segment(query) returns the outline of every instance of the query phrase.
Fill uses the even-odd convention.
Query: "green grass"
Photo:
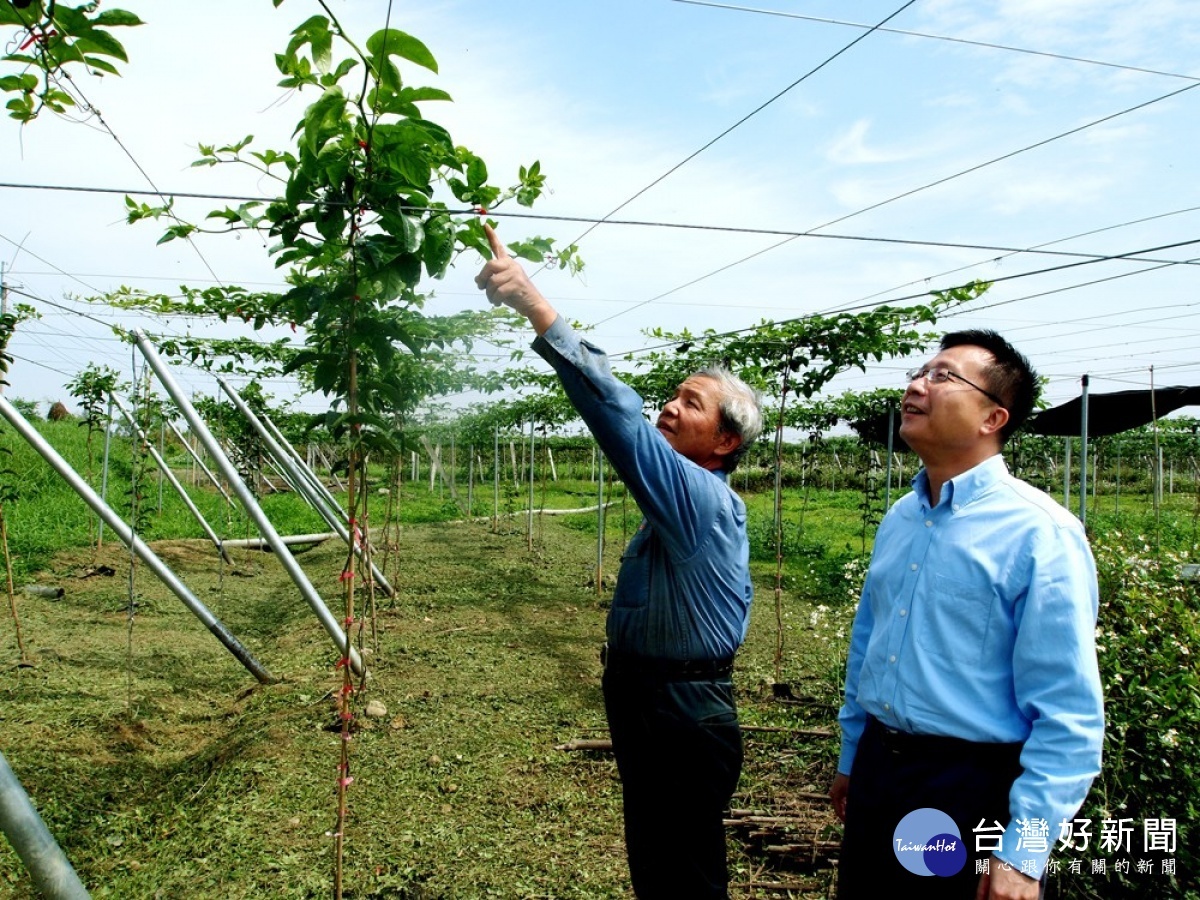
[[[18,668],[14,630],[6,630],[6,672],[0,683],[0,747],[94,896],[121,898],[307,898],[332,896],[334,795],[339,743],[329,696],[340,685],[337,652],[271,554],[234,550],[233,566],[224,565],[170,498],[148,524],[154,548],[280,682],[260,687],[168,591],[139,566],[130,589],[128,552],[109,538],[97,553],[83,504],[16,445],[9,459],[22,494],[4,507],[20,575],[15,602],[32,668]],[[594,586],[597,516],[534,516],[531,548],[524,514],[506,516],[493,534],[488,521],[465,522],[446,489],[422,479],[370,498],[371,522],[382,522],[390,500],[400,528],[374,527],[397,598],[377,597],[376,634],[364,637],[372,677],[357,703],[384,702],[385,717],[356,719],[346,846],[347,898],[628,898],[615,767],[605,753],[555,751],[562,741],[605,734],[597,658],[608,598]],[[748,495],[756,600],[736,676],[743,722],[761,728],[833,728],[854,597],[843,568],[862,557],[861,493],[788,487],[784,504],[785,560],[777,604],[770,491]],[[833,833],[829,806],[806,798],[828,789],[837,740],[777,731],[747,731],[747,766],[735,806],[794,815],[807,824],[800,842]],[[829,875],[823,868],[782,862],[743,829],[730,829],[736,898],[826,897]],[[1122,495],[1120,515],[1095,506],[1094,527],[1160,535],[1177,548],[1190,545],[1196,498],[1181,493],[1168,498],[1158,527],[1143,498]],[[296,556],[338,619],[342,614],[344,547],[333,540]],[[606,518],[605,572],[612,576],[639,514],[617,487]],[[557,509],[586,506],[596,490],[584,471],[564,472],[561,482],[535,486],[535,502]],[[282,533],[327,530],[294,496],[271,496],[264,501]],[[0,900],[31,898],[30,880],[8,845],[0,842]],[[245,520],[226,516],[214,491],[197,489],[226,536],[244,536]],[[65,587],[61,601],[30,597],[18,589],[27,579]],[[499,513],[521,513],[529,491],[524,484],[503,491]],[[51,439],[77,454],[81,428],[46,425]],[[475,515],[492,515],[491,483],[476,488]],[[765,880],[809,884],[788,894],[749,886]],[[787,685],[792,703],[775,699],[777,682]],[[112,567],[112,576],[90,574],[98,563]]]
[[[68,587],[61,602],[21,599],[23,627],[37,667],[11,671],[0,695],[0,747],[95,897],[326,897],[331,893],[333,792],[338,743],[327,693],[337,686],[333,648],[269,556],[242,552],[222,580],[212,552],[196,541],[159,548],[281,683],[260,688],[162,587],[140,573],[134,593],[143,601],[132,623],[124,610],[124,577],[73,579],[89,551],[63,554],[43,579]],[[492,535],[484,525],[412,526],[402,532],[401,598],[379,601],[379,652],[371,654],[372,678],[361,700],[382,700],[388,716],[369,720],[355,737],[345,880],[351,897],[623,897],[625,877],[615,768],[607,755],[556,751],[556,743],[604,734],[597,651],[602,636],[605,602],[590,585],[593,541],[553,519],[544,520],[531,553],[520,531]],[[781,706],[771,700],[773,639],[762,602],[738,673],[746,722],[778,726],[830,721],[832,686],[788,665],[797,693],[812,705]],[[775,799],[770,785],[821,789],[832,758],[832,739],[779,758],[777,734],[751,740],[744,803],[767,805]],[[336,596],[344,551],[329,543],[300,557],[325,597]],[[30,897],[20,865],[6,848],[0,855],[0,897]],[[814,630],[795,598],[790,642],[811,649]],[[740,881],[763,863],[732,847]],[[119,569],[127,560],[113,549],[101,558]]]

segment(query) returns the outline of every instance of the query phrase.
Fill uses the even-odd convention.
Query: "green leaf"
[[[342,60],[335,69],[327,73],[323,78],[321,82],[323,86],[331,86],[337,82],[356,67],[359,61],[351,58]]]
[[[366,45],[369,54],[381,60],[391,56],[398,56],[437,73],[438,69],[436,60],[425,44],[415,37],[397,29],[381,29],[369,38]]]
[[[401,213],[385,213],[381,218],[381,224],[395,239],[396,244],[402,253],[415,253],[419,250],[424,237],[424,233],[419,221],[408,215]]]
[[[252,151],[251,156],[257,159],[268,167],[280,162],[287,163],[294,161],[295,157],[289,153],[280,153],[274,150],[269,149],[263,152]]]
[[[110,9],[100,13],[92,19],[92,25],[108,27],[126,26],[130,27],[145,24],[138,16],[131,12],[119,9]]]
[[[97,30],[90,30],[85,37],[81,37],[73,44],[80,53],[98,53],[114,57],[124,62],[128,62],[127,54],[122,44],[106,32]]]
[[[314,15],[292,31],[293,36],[286,49],[288,55],[294,57],[306,45],[311,47],[312,61],[320,72],[328,71],[328,66],[331,59],[333,35],[329,27],[329,21],[324,16]]]
[[[398,257],[388,266],[379,272],[383,288],[383,296],[387,299],[392,299],[401,295],[405,289],[412,288],[419,283],[421,276],[421,258],[413,254],[405,254]]]
[[[250,144],[254,140],[254,135],[248,135],[240,141],[219,147],[216,152],[221,153],[236,154]]]
[[[310,154],[315,156],[321,148],[338,130],[344,114],[345,96],[339,87],[334,86],[325,90],[321,97],[306,110],[304,121],[304,140]]]
[[[429,87],[406,87],[397,93],[397,98],[405,102],[411,103],[429,101],[452,101],[451,95],[440,89]]]
[[[486,235],[483,230],[482,223],[477,219],[468,219],[456,234],[457,241],[468,249],[473,249],[480,253],[484,259],[491,259],[492,255]]]
[[[92,56],[87,56],[84,61],[90,69],[102,71],[115,75],[119,75],[119,72],[115,65],[101,58]]]
[[[422,255],[428,275],[435,278],[443,277],[453,257],[455,245],[453,233],[445,217],[434,215],[425,224],[425,239],[422,249]]]
[[[467,164],[467,183],[472,188],[477,188],[485,184],[487,180],[487,167],[483,160],[476,156],[472,155]]]
[[[518,241],[507,245],[510,252],[517,257],[531,262],[542,263],[553,254],[553,248],[552,241],[542,238],[534,238],[527,241]]]
[[[0,77],[0,90],[7,91],[31,91],[36,89],[39,84],[38,78],[30,73],[24,73],[17,75],[12,75]]]
[[[30,17],[28,13],[19,12],[10,2],[0,3],[0,25],[10,25],[23,27],[27,25],[27,21]]]

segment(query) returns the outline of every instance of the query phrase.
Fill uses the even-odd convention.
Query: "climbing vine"
[[[5,105],[9,116],[24,124],[33,121],[45,110],[62,114],[85,106],[73,84],[72,70],[80,70],[96,76],[119,74],[116,63],[128,62],[125,49],[110,29],[142,25],[141,20],[131,12],[119,9],[101,9],[99,0],[75,6],[44,0],[0,0],[0,26],[17,26],[18,35],[11,40],[0,62],[16,70],[15,74],[0,74],[0,92],[12,95]]]

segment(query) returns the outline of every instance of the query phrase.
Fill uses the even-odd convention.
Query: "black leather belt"
[[[1023,743],[986,743],[970,741],[955,737],[904,732],[885,725],[870,715],[867,722],[867,734],[872,736],[888,751],[894,755],[901,756],[976,758],[992,758],[1003,760],[1019,757]]]
[[[728,679],[732,674],[734,662],[733,657],[705,660],[672,660],[629,655],[614,651],[606,643],[600,650],[600,660],[606,674],[662,681],[692,681]]]

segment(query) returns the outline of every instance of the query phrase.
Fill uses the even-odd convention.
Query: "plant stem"
[[[2,547],[5,565],[6,579],[6,586],[15,627],[19,652],[20,662],[27,662],[28,658],[24,642],[16,605],[11,558],[9,550],[7,527],[2,505],[0,505],[0,547]]]

